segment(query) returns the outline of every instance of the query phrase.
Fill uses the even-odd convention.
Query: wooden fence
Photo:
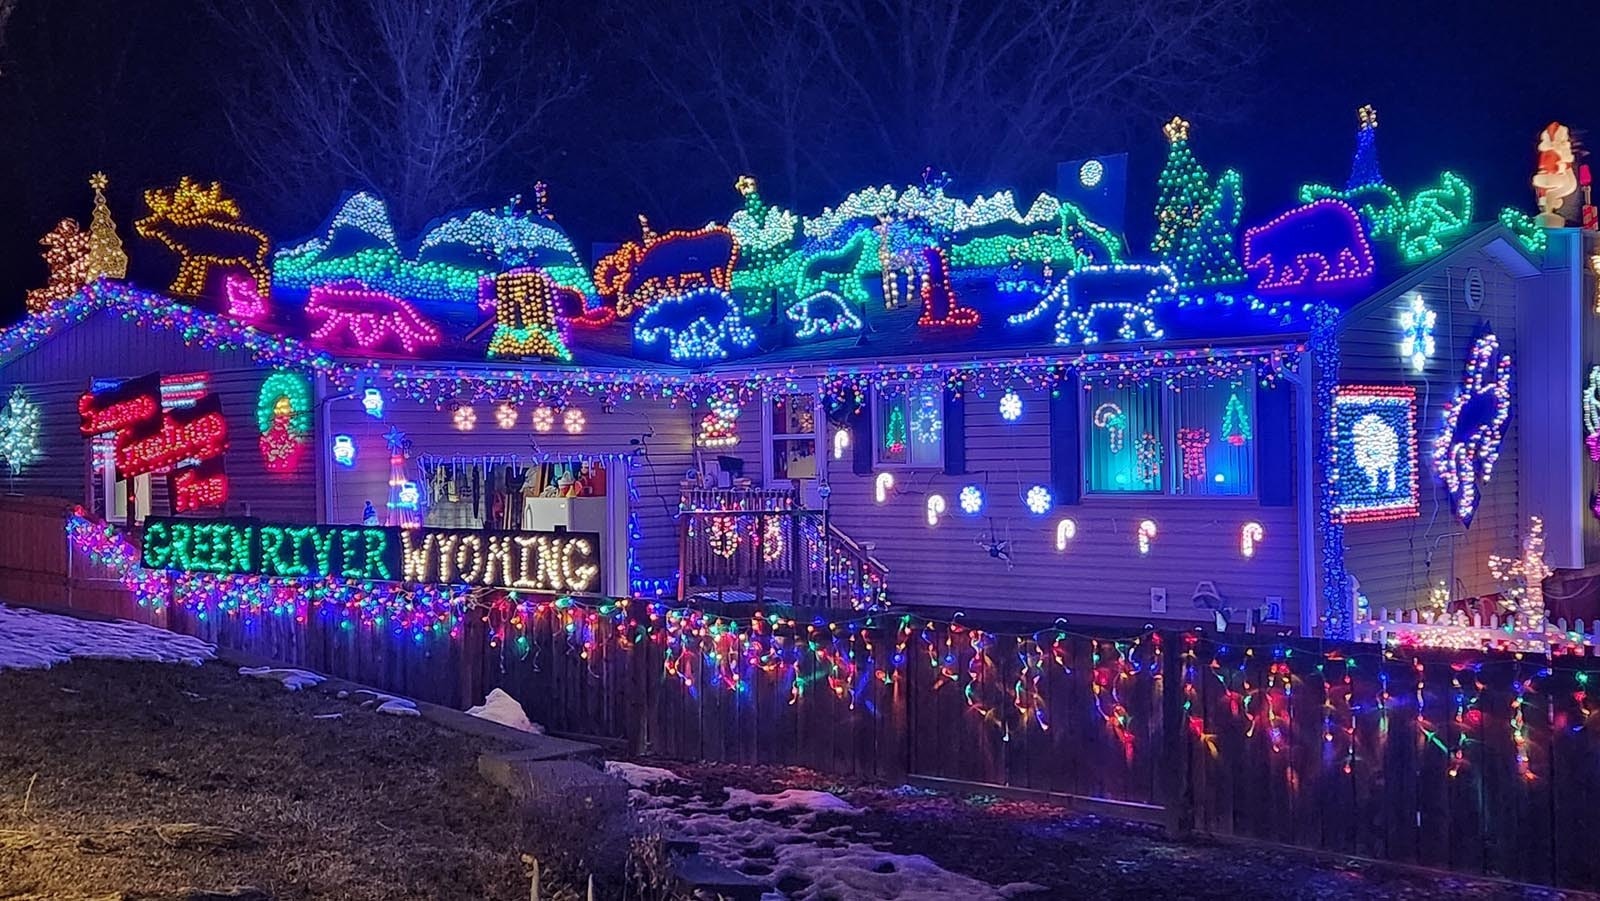
[[[166,611],[168,626],[234,648],[444,704],[477,703],[492,687],[503,687],[551,731],[608,740],[633,752],[742,763],[801,765],[832,773],[891,780],[922,776],[1054,793],[1208,833],[1580,888],[1600,887],[1600,705],[1600,663],[1594,656],[1539,657],[1190,632],[1027,634],[1028,625],[907,622],[898,614],[869,623],[800,623],[749,647],[709,620],[650,619],[638,608],[618,622],[582,608],[553,609],[519,622],[502,615],[464,617],[460,636],[341,625],[313,610],[307,618],[207,616],[174,606]],[[94,592],[107,589],[74,569],[60,580],[70,602],[80,579]],[[0,508],[0,535],[12,535],[14,510]]]

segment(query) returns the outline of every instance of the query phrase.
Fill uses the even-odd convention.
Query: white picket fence
[[[1545,632],[1516,631],[1512,617],[1488,616],[1458,612],[1450,615],[1406,609],[1374,608],[1366,619],[1356,619],[1353,628],[1355,641],[1384,644],[1413,644],[1438,647],[1512,650],[1545,654],[1585,654],[1600,645],[1600,618],[1588,624],[1580,619],[1570,624],[1563,618],[1550,621]]]

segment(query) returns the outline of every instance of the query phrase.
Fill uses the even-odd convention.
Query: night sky
[[[1257,26],[1267,40],[1246,87],[1251,98],[1234,123],[1194,122],[1193,145],[1198,158],[1214,171],[1230,165],[1244,173],[1247,224],[1289,206],[1296,186],[1307,181],[1341,183],[1348,172],[1357,106],[1371,102],[1380,115],[1379,149],[1386,180],[1403,190],[1416,190],[1450,168],[1476,188],[1477,218],[1488,220],[1505,204],[1533,209],[1529,179],[1535,133],[1551,119],[1567,122],[1581,141],[1600,111],[1592,92],[1600,15],[1578,13],[1578,6],[1376,0],[1275,3]],[[64,215],[87,224],[92,200],[85,179],[98,168],[111,174],[110,204],[138,275],[164,252],[132,234],[143,188],[173,183],[180,174],[248,184],[219,105],[249,90],[231,75],[239,48],[192,0],[22,0],[8,32],[0,84],[0,151],[8,163],[0,173],[0,323],[20,316],[23,291],[45,280],[36,239]],[[627,96],[637,72],[600,51],[585,56],[590,93],[542,136],[540,172],[506,172],[461,206],[500,200],[542,178],[550,183],[556,213],[579,247],[634,237],[641,201],[617,187],[604,133],[592,117],[618,118],[605,99]],[[1134,247],[1147,240],[1154,181],[1164,152],[1159,116],[1149,117],[1148,138],[1127,147],[1061,146],[1060,160],[1126,149],[1132,153],[1128,222]],[[314,231],[331,210],[330,200],[309,202],[281,222],[254,214],[251,195],[237,191],[246,215],[283,243]],[[660,225],[691,225],[730,215],[739,201],[727,188],[676,208],[651,212]],[[952,192],[964,196],[1008,186],[1027,196],[1053,188],[1054,172],[1018,172],[1008,185],[971,184],[957,176]],[[847,184],[910,183],[930,160],[907,160],[901,170],[848,173]],[[600,23],[582,21],[583,11],[568,11],[567,34],[580,50],[599,45]],[[768,196],[769,200],[805,213],[841,198]],[[711,183],[731,185],[735,173],[700,172]],[[698,164],[692,156],[680,161],[688,172]]]

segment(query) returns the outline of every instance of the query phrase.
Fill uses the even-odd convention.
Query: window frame
[[[762,434],[761,485],[784,481],[812,482],[819,485],[827,481],[827,468],[831,450],[828,440],[826,411],[819,382],[806,381],[798,383],[794,390],[778,392],[764,391],[761,398],[761,424]],[[776,451],[778,442],[813,440],[816,474],[811,477],[777,476],[772,469],[778,457]],[[773,408],[778,397],[790,398],[808,395],[812,398],[813,428],[810,433],[775,432],[773,424]]]
[[[941,472],[945,467],[945,447],[947,423],[944,406],[945,384],[943,379],[932,378],[904,380],[896,387],[903,386],[899,393],[901,399],[930,392],[936,397],[940,416],[940,431],[935,462],[914,462],[911,458],[909,445],[910,437],[910,411],[908,406],[906,415],[908,447],[905,461],[890,461],[882,459],[882,429],[884,425],[884,417],[880,416],[880,387],[874,386],[870,389],[868,401],[872,412],[872,459],[874,469],[889,469],[898,471]]]
[[[1184,501],[1259,502],[1261,489],[1261,466],[1259,453],[1252,446],[1249,464],[1250,491],[1237,493],[1196,493],[1180,492],[1176,489],[1182,480],[1182,458],[1177,446],[1178,423],[1172,397],[1174,389],[1164,381],[1145,381],[1137,384],[1142,389],[1153,388],[1159,392],[1156,403],[1163,457],[1161,465],[1163,484],[1156,489],[1119,491],[1093,487],[1091,480],[1091,469],[1088,465],[1094,438],[1093,407],[1088,401],[1095,386],[1091,381],[1079,407],[1079,433],[1078,450],[1080,462],[1082,496],[1086,499],[1170,499]],[[1252,374],[1239,390],[1248,393],[1248,411],[1254,428],[1256,422],[1256,394],[1260,381]],[[1251,442],[1260,440],[1253,434]]]

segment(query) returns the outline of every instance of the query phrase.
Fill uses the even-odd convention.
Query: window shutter
[[[965,398],[948,387],[944,391],[943,423],[944,473],[948,475],[960,475],[966,473],[965,422]]]
[[[1260,481],[1259,496],[1261,505],[1274,507],[1293,506],[1294,450],[1292,434],[1292,423],[1295,409],[1293,391],[1290,385],[1281,380],[1277,386],[1258,385],[1256,399],[1255,439]]]
[[[874,450],[873,407],[871,394],[865,394],[860,409],[851,415],[852,472],[858,475],[868,475],[872,474]]]
[[[1080,389],[1077,375],[1073,373],[1063,378],[1049,401],[1049,452],[1051,485],[1058,505],[1074,505],[1080,502],[1082,490],[1081,448]]]

